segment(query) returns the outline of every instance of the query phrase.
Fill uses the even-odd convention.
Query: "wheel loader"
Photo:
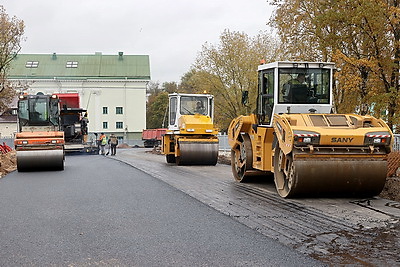
[[[64,133],[60,127],[60,113],[59,100],[57,95],[47,95],[40,94],[36,95],[20,95],[18,102],[18,131],[16,134],[14,142],[16,153],[18,171],[47,170],[51,169],[60,170],[64,170]]]
[[[245,116],[240,116],[231,121],[228,131],[228,141],[231,147],[231,161],[233,176],[239,182],[251,181],[256,175],[266,179],[272,176],[278,193],[281,197],[338,196],[374,196],[381,192],[385,183],[387,171],[387,157],[391,150],[393,135],[390,129],[384,121],[367,115],[363,116],[354,114],[333,114],[333,100],[332,91],[334,63],[318,62],[275,62],[260,65],[258,69],[259,82],[256,113]]]
[[[166,155],[166,159],[167,163],[175,163],[178,165],[216,165],[218,158],[218,130],[214,127],[213,120],[213,96],[208,94],[186,94],[174,93],[169,95],[169,105],[168,128],[162,139],[162,144],[161,153]]]

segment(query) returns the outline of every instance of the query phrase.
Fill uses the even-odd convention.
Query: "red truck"
[[[148,148],[157,146],[161,144],[162,135],[164,135],[165,134],[167,129],[163,128],[160,128],[156,129],[144,129],[142,133],[142,139],[144,142],[144,147]]]

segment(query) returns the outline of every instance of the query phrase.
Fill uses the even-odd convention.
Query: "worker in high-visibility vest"
[[[101,155],[105,155],[105,147],[107,143],[107,138],[105,134],[103,133],[101,133],[101,134],[98,141],[99,141],[100,147]]]

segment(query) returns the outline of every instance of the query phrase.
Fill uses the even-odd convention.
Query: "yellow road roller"
[[[334,114],[332,90],[334,63],[318,62],[276,62],[260,65],[258,69],[259,81],[256,113],[245,116],[239,116],[231,122],[228,131],[228,140],[231,147],[231,160],[233,176],[239,182],[249,181],[256,176],[265,178],[273,176],[277,191],[281,197],[322,196],[374,196],[381,192],[385,184],[387,171],[387,157],[391,150],[393,135],[390,129],[384,121],[370,116],[362,116],[354,114]]]
[[[218,158],[218,130],[214,127],[213,120],[213,96],[208,94],[186,94],[174,93],[169,95],[169,103],[168,128],[165,134],[162,138],[162,145],[161,152],[166,155],[166,161],[169,163],[175,163],[178,165],[216,165]]]
[[[59,100],[57,95],[46,95],[40,94],[38,95],[20,95],[18,102],[18,111],[17,115],[18,121],[18,131],[15,137],[14,142],[16,153],[18,171],[49,170],[64,170],[64,133],[60,128],[60,113]]]

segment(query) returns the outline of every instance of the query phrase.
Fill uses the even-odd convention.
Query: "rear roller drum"
[[[249,136],[246,134],[242,135],[242,140],[243,140],[237,148],[231,150],[231,165],[234,178],[239,182],[248,182],[250,176],[247,170],[251,170],[253,161],[252,152],[251,142]]]
[[[274,173],[276,189],[281,197],[289,197],[295,195],[295,186],[297,183],[297,176],[295,172],[295,167],[293,162],[293,158],[291,154],[285,155],[279,147],[279,146],[275,148],[274,163]]]

